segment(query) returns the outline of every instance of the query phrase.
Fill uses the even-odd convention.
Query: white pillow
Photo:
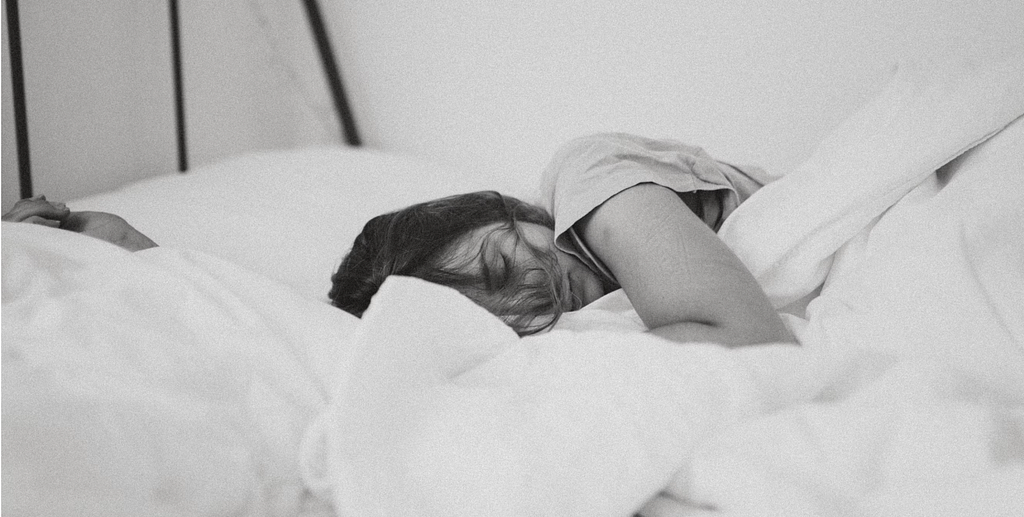
[[[194,169],[185,174],[168,175],[139,182],[112,192],[69,202],[72,210],[96,210],[116,213],[161,245],[204,251],[290,285],[304,295],[326,301],[330,277],[365,223],[375,215],[440,196],[490,188],[486,178],[420,159],[362,149],[327,147],[251,154]],[[524,185],[524,192],[532,192],[533,185]]]

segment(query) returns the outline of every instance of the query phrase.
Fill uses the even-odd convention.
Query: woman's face
[[[554,231],[542,225],[531,223],[517,223],[520,236],[538,250],[556,258],[563,287],[567,287],[570,295],[563,308],[567,311],[576,310],[596,300],[605,294],[600,277],[573,256],[558,250],[554,243]],[[518,243],[516,239],[508,238],[501,230],[502,223],[495,223],[477,229],[469,233],[459,244],[460,254],[467,257],[475,256],[483,250],[481,257],[492,268],[510,263],[519,268],[540,267],[540,263],[530,248]],[[479,274],[484,266],[474,260],[469,267],[480,269],[472,272]]]

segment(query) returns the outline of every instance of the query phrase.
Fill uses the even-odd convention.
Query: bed
[[[1018,60],[960,63],[943,68],[904,66],[887,87],[826,137],[810,157],[753,196],[731,216],[719,234],[753,272],[800,342],[729,350],[710,343],[676,345],[646,334],[627,298],[619,291],[563,318],[551,332],[522,338],[457,292],[410,278],[388,279],[362,320],[327,305],[330,274],[365,220],[376,214],[440,195],[490,188],[488,181],[421,158],[360,148],[324,147],[254,153],[70,202],[71,209],[116,212],[162,246],[134,254],[70,232],[23,224],[3,224],[3,511],[12,515],[509,515],[666,516],[743,515],[1021,515],[1024,503],[1024,63]],[[537,200],[533,184],[509,193]],[[407,178],[404,185],[382,183],[381,177]]]

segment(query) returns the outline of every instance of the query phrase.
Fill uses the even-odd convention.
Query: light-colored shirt
[[[655,183],[681,194],[692,193],[698,198],[694,212],[716,231],[735,208],[773,178],[759,167],[733,165],[716,160],[701,148],[672,140],[658,140],[622,133],[607,133],[588,136],[570,141],[558,150],[544,172],[541,189],[542,198],[555,219],[555,244],[561,250],[577,257],[607,281],[618,285],[612,274],[590,250],[574,227],[579,221],[611,197],[633,186],[644,183]]]

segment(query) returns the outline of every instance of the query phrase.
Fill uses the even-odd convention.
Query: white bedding
[[[357,359],[307,437],[302,459],[307,483],[345,515],[627,515],[643,505],[645,515],[1019,515],[1024,509],[1024,241],[1024,75],[1019,65],[906,76],[842,127],[808,164],[755,196],[723,238],[749,262],[777,305],[793,309],[789,320],[803,346],[775,345],[732,351],[710,345],[673,345],[636,332],[638,322],[619,292],[612,294],[541,336],[516,339],[492,316],[473,307],[452,291],[409,279],[390,279],[365,316],[355,341]],[[784,239],[788,247],[757,249],[747,245]],[[790,304],[821,289],[804,311]]]
[[[3,401],[3,515],[96,516],[293,515],[319,507],[305,496],[296,465],[299,440],[307,423],[325,404],[328,380],[337,377],[337,367],[347,363],[348,339],[358,320],[348,314],[297,295],[287,287],[201,253],[159,248],[132,254],[107,243],[68,232],[35,225],[3,223]]]
[[[564,318],[551,333],[519,340],[505,325],[452,290],[405,278],[389,279],[362,321],[322,303],[331,271],[367,217],[421,199],[488,186],[444,184],[444,168],[377,153],[322,149],[249,156],[183,176],[165,177],[70,205],[119,213],[165,247],[134,254],[71,233],[26,225],[3,224],[3,510],[14,515],[437,515],[627,515],[643,506],[647,515],[1017,515],[1024,511],[1024,126],[1024,75],[1018,65],[959,74],[906,76],[845,125],[805,165],[759,193],[733,215],[722,236],[754,271],[803,343],[728,350],[709,344],[676,345],[647,335],[621,291]],[[422,175],[407,188],[380,181],[381,172]]]

